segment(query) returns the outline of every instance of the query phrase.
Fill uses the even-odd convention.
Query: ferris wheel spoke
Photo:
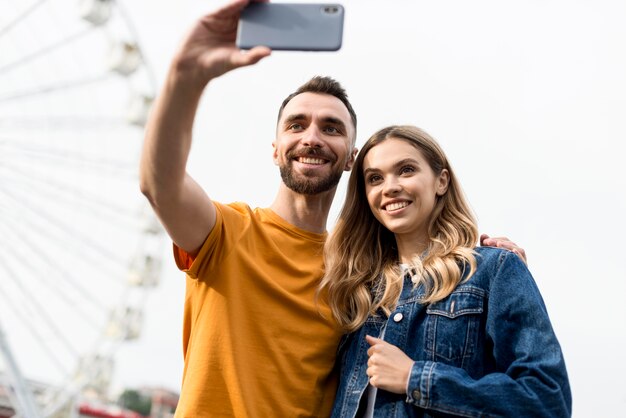
[[[5,103],[10,103],[16,100],[21,100],[29,98],[38,98],[42,95],[62,92],[65,93],[69,90],[88,85],[102,82],[114,76],[109,72],[97,75],[48,85],[44,85],[31,89],[14,92],[0,96],[0,104]]]
[[[66,46],[76,41],[93,32],[94,26],[90,26],[85,29],[64,38],[54,43],[48,45],[36,51],[20,57],[11,62],[0,67],[0,75],[7,72],[18,68],[28,63],[33,60],[45,58],[46,55],[53,52],[58,49]]]
[[[0,139],[0,147],[4,148],[3,155],[7,156],[11,153],[34,158],[37,164],[42,163],[59,166],[65,166],[68,164],[79,165],[85,169],[100,171],[105,170],[107,175],[118,175],[130,179],[136,179],[137,175],[136,170],[136,164],[132,164],[128,162],[99,157],[90,153],[73,151],[52,147],[48,145],[38,144],[34,142],[27,142],[21,139],[15,139],[7,137]],[[4,158],[4,164],[8,164]]]
[[[45,177],[28,170],[20,168],[13,164],[0,161],[0,165],[11,170],[11,177],[6,177],[11,179],[11,185],[18,190],[23,190],[27,189],[43,198],[50,198],[50,201],[59,206],[88,209],[91,214],[99,216],[110,221],[109,225],[128,231],[138,228],[137,222],[138,215],[136,211],[124,206],[114,203],[84,189]]]
[[[31,327],[36,328],[33,324],[35,318],[39,318],[36,323],[39,325],[45,325],[51,332],[52,337],[59,342],[64,349],[75,358],[79,358],[79,352],[69,341],[61,330],[51,319],[53,316],[44,308],[45,302],[36,300],[31,289],[26,289],[25,285],[20,281],[15,279],[17,276],[13,270],[4,262],[4,258],[0,256],[0,262],[8,273],[7,277],[13,282],[15,289],[17,289],[21,295],[22,307],[26,312],[25,318],[30,318]]]
[[[4,284],[0,284],[0,294],[4,300],[5,304],[9,309],[8,312],[14,316],[22,323],[23,323],[33,339],[43,348],[42,352],[51,360],[53,365],[65,376],[69,372],[66,368],[63,361],[56,355],[54,351],[45,349],[48,345],[45,338],[41,335],[39,330],[34,325],[27,315],[23,313],[21,306],[15,303],[4,288]],[[0,256],[0,267],[9,275],[13,273],[8,267],[3,256]]]
[[[4,225],[4,231],[8,232],[6,242],[16,243],[23,242],[23,247],[28,248],[32,254],[37,254],[37,259],[42,265],[40,273],[32,276],[47,289],[50,293],[65,303],[66,307],[71,307],[77,310],[77,319],[84,321],[91,326],[95,327],[99,326],[98,322],[93,314],[94,310],[99,311],[101,315],[108,314],[108,308],[75,277],[75,274],[66,269],[59,263],[54,261],[51,255],[47,253],[51,250],[43,248],[34,241],[29,239],[26,235],[18,233],[20,232],[10,224]],[[28,260],[32,257],[19,253],[17,259],[24,260]],[[87,303],[78,303],[77,297],[86,302]],[[14,245],[12,250],[17,252],[16,248],[20,245]],[[67,288],[71,290],[71,293],[63,290]],[[91,309],[88,310],[82,305],[86,305]],[[64,283],[64,286],[59,286],[59,283]]]
[[[13,181],[12,185],[19,190],[19,187],[27,187],[33,193],[37,193],[40,198],[51,198],[55,205],[61,208],[86,209],[81,213],[84,215],[90,215],[99,218],[101,222],[106,222],[108,226],[119,229],[125,233],[140,229],[136,222],[139,215],[125,208],[122,212],[118,210],[119,208],[110,202],[100,199],[91,199],[89,194],[78,191],[72,193],[72,191],[62,185],[51,183],[45,184],[37,183],[25,178],[21,178]]]
[[[72,228],[64,224],[59,225],[42,222],[42,220],[47,221],[49,216],[42,211],[35,210],[26,203],[21,202],[17,199],[5,189],[0,189],[4,194],[15,202],[16,210],[19,214],[19,216],[15,213],[10,213],[12,219],[19,222],[24,228],[28,228],[29,232],[51,242],[65,244],[64,250],[75,252],[77,260],[84,260],[89,262],[95,275],[96,273],[110,281],[124,286],[124,281],[119,277],[122,277],[127,267],[126,263],[117,255],[111,259],[106,256],[111,253],[89,239],[83,242],[82,237],[78,237],[69,230]],[[30,212],[35,216],[23,216]],[[50,224],[58,227],[53,229],[49,228]]]
[[[112,110],[110,114],[89,114],[69,113],[65,115],[35,115],[31,114],[21,115],[16,115],[8,119],[0,120],[0,142],[8,143],[13,142],[27,142],[25,134],[26,131],[31,132],[31,136],[35,137],[40,136],[46,132],[88,131],[97,132],[103,131],[110,135],[114,131],[123,132],[128,130],[128,121]],[[15,129],[22,131],[19,137],[11,134]],[[123,161],[109,161],[114,165],[124,165]]]
[[[39,7],[49,0],[40,0],[35,2],[26,9],[20,14],[13,19],[0,29],[0,36],[2,36],[9,32],[13,28],[18,24],[24,20]]]
[[[20,200],[24,202],[19,204],[27,211],[46,221],[47,223],[75,240],[77,239],[85,246],[105,257],[111,262],[123,267],[127,266],[125,260],[119,255],[114,253],[107,248],[98,243],[96,240],[80,231],[65,220],[51,214],[39,207],[35,207],[36,204],[29,195],[24,194],[18,199],[13,192],[9,192],[5,187],[4,193],[15,201],[19,202]]]

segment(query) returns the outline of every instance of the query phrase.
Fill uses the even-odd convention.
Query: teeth
[[[300,157],[299,160],[299,162],[307,164],[311,164],[320,165],[325,163],[325,160],[317,158],[309,157]]]
[[[405,201],[403,202],[397,202],[386,205],[385,209],[388,211],[392,211],[400,209],[405,207],[408,206],[409,203]]]

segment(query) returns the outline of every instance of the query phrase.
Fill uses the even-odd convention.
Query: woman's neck
[[[398,256],[400,263],[406,264],[410,264],[413,259],[422,255],[427,249],[429,244],[429,240],[427,236],[414,237],[408,238],[410,237],[400,236],[396,235],[396,242],[398,250]]]

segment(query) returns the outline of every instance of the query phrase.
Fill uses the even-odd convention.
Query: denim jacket
[[[384,324],[386,341],[397,346],[415,361],[410,374],[406,394],[396,394],[378,389],[374,417],[566,417],[571,416],[571,392],[561,349],[550,322],[542,297],[527,267],[514,253],[494,248],[480,247],[475,249],[477,253],[477,270],[469,280],[463,282],[445,299],[427,306],[419,302],[424,293],[422,286],[415,287],[407,274],[397,307],[388,318],[382,316],[370,316],[362,328],[344,337],[339,349],[340,382],[332,417],[354,417],[368,384],[366,372],[368,359],[365,335],[379,336]]]

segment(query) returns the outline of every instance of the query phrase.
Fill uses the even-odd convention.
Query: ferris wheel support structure
[[[24,418],[40,418],[42,417],[30,389],[27,385],[25,380],[13,356],[9,346],[8,341],[1,322],[0,323],[0,351],[5,362],[8,374],[10,386],[9,390],[12,391],[11,395],[13,395],[18,408]]]
[[[0,323],[0,388],[18,418],[77,418],[79,405],[87,399],[109,399],[115,358],[122,344],[139,338],[144,320],[143,307],[148,293],[159,285],[160,259],[163,232],[153,215],[145,212],[146,201],[137,193],[136,163],[137,139],[153,100],[156,81],[140,47],[137,33],[120,0],[28,0],[29,5],[9,0],[0,0],[0,51],[0,74],[6,82],[0,86],[0,235],[0,318],[9,320]],[[141,211],[130,207],[141,200]]]

